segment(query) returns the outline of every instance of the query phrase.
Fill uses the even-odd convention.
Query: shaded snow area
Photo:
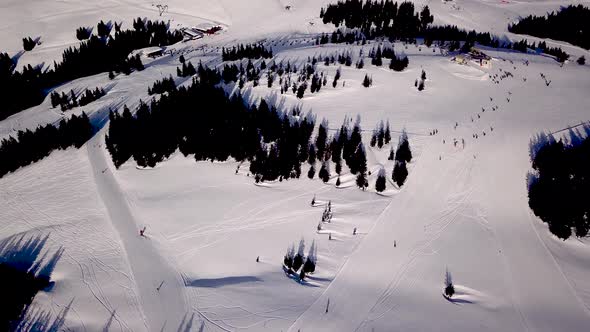
[[[274,60],[302,65],[311,57],[350,51],[356,61],[362,48],[365,56],[374,45],[314,45],[316,34],[335,29],[318,19],[320,8],[331,1],[301,0],[170,0],[161,17],[154,1],[136,0],[73,1],[7,1],[0,3],[0,49],[14,56],[22,47],[22,37],[40,37],[43,43],[20,57],[19,64],[52,64],[68,46],[78,45],[74,29],[110,20],[130,25],[136,16],[167,20],[172,28],[212,24],[224,27],[219,34],[167,47],[166,54],[155,59],[142,58],[147,69],[110,80],[107,73],[81,78],[55,88],[58,93],[103,87],[107,95],[94,102],[64,113],[51,106],[50,100],[0,121],[0,138],[85,111],[99,132],[81,148],[54,151],[49,157],[0,178],[0,239],[9,241],[22,237],[48,236],[44,251],[64,251],[51,276],[52,286],[38,293],[31,307],[57,317],[67,309],[61,330],[84,331],[587,331],[590,323],[590,241],[573,237],[564,242],[553,235],[528,207],[526,175],[531,168],[528,151],[529,138],[541,131],[553,132],[590,119],[590,67],[570,61],[561,66],[549,56],[484,49],[493,58],[489,68],[458,64],[437,47],[395,44],[395,52],[407,54],[410,64],[402,73],[371,65],[368,56],[363,69],[343,66],[338,88],[330,86],[338,66],[319,64],[316,71],[328,74],[328,86],[299,100],[290,92],[281,96],[279,83],[268,89],[265,75],[257,88],[248,82],[242,92],[250,103],[264,98],[287,108],[297,106],[329,121],[329,128],[340,128],[345,117],[360,117],[370,174],[367,191],[357,188],[354,176],[345,169],[338,187],[335,171],[327,183],[306,177],[309,164],[303,164],[301,179],[256,184],[245,162],[198,162],[177,152],[154,168],[141,169],[131,160],[116,170],[105,147],[109,109],[135,108],[140,100],[149,101],[147,90],[155,81],[172,75],[178,85],[189,85],[192,79],[175,76],[181,53],[192,64],[221,65],[221,47],[259,41],[274,50]],[[437,24],[452,24],[511,37],[505,26],[521,15],[540,14],[571,2],[549,1],[456,1],[416,1],[418,9],[428,2]],[[285,274],[281,264],[288,248],[304,239],[306,255],[313,242],[317,248],[317,270],[303,282]],[[405,127],[414,158],[408,165],[409,177],[401,189],[393,184],[388,153]],[[368,146],[372,131],[381,120],[390,122],[393,140],[382,148]],[[447,300],[443,293],[446,268],[452,273],[456,294]],[[374,183],[382,166],[387,172],[387,190],[377,195]],[[316,230],[328,201],[333,211],[331,222]],[[568,54],[590,56],[586,50],[559,42]],[[426,71],[425,89],[419,92],[413,84]],[[374,79],[371,88],[361,86],[366,73]],[[230,94],[239,89],[231,83],[224,86]]]

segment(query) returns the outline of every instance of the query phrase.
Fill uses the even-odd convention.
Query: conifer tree
[[[386,175],[384,167],[383,169],[382,167],[379,171],[377,179],[375,184],[375,188],[377,192],[383,192],[386,188]]]

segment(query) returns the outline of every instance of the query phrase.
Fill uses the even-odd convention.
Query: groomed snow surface
[[[145,58],[146,70],[109,80],[106,73],[73,81],[57,88],[57,92],[107,86],[106,97],[70,112],[86,112],[97,126],[106,126],[82,148],[56,152],[37,163],[0,178],[0,239],[50,234],[46,250],[66,249],[52,276],[54,287],[37,295],[32,306],[57,316],[65,307],[69,309],[62,329],[81,331],[586,331],[590,325],[590,243],[585,239],[560,240],[550,234],[545,224],[533,215],[527,205],[526,174],[529,169],[528,141],[539,130],[553,131],[590,119],[590,67],[567,62],[563,67],[547,56],[488,50],[494,58],[490,70],[456,64],[436,48],[395,45],[396,52],[408,54],[411,65],[401,73],[370,65],[370,58],[360,70],[343,66],[341,84],[335,89],[329,84],[318,93],[297,100],[291,93],[281,96],[276,82],[274,88],[245,86],[244,93],[251,102],[265,96],[287,107],[299,105],[330,121],[330,128],[339,128],[344,118],[360,115],[363,129],[372,130],[380,120],[389,120],[393,130],[408,129],[413,156],[406,184],[399,190],[389,178],[393,164],[387,160],[390,144],[381,149],[368,147],[370,132],[363,133],[371,175],[367,192],[356,188],[353,175],[345,173],[339,188],[334,175],[327,184],[306,178],[307,164],[301,179],[255,185],[247,166],[231,161],[223,163],[199,162],[178,153],[153,169],[138,169],[132,160],[116,170],[104,146],[109,107],[133,106],[147,98],[147,88],[154,81],[175,73],[180,53],[195,65],[200,60],[212,66],[219,64],[220,47],[261,40],[275,49],[275,59],[303,63],[311,56],[351,50],[356,61],[361,46],[331,45],[313,46],[312,34],[332,30],[318,19],[319,8],[328,1],[243,0],[197,1],[170,0],[162,18],[187,27],[210,21],[226,29],[219,35],[170,47],[174,54],[152,61]],[[20,63],[51,63],[65,47],[75,44],[75,28],[105,19],[129,22],[136,16],[159,17],[155,2],[135,0],[78,1],[58,2],[44,0],[2,3],[0,37],[3,49],[16,54],[22,37],[42,35],[43,45],[22,56]],[[429,1],[436,21],[505,34],[505,24],[519,16],[555,9],[564,2]],[[288,246],[304,238],[307,252],[313,240],[318,249],[317,271],[302,284],[285,275],[280,265]],[[0,122],[0,138],[22,128],[58,121],[64,115],[46,102]],[[373,190],[377,172],[384,165],[389,176],[385,193],[378,194]],[[452,272],[456,293],[450,301],[442,295],[445,269]],[[334,217],[319,233],[316,229],[326,202],[331,201]],[[420,93],[413,85],[423,69],[427,72],[426,89]],[[333,77],[337,67],[319,64],[318,69]],[[372,76],[374,85],[367,89],[360,85],[366,73]],[[587,51],[567,45],[567,53],[590,56]],[[507,71],[514,75],[495,83],[488,75],[501,75]],[[394,131],[392,145],[396,147],[398,133]],[[552,81],[547,87],[540,73]],[[145,238],[138,231],[146,226]],[[309,205],[315,194],[316,206]]]

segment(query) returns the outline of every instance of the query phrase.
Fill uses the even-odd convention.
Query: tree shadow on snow
[[[38,291],[43,290],[50,291],[53,285],[50,279],[53,272],[64,251],[63,247],[59,247],[55,252],[51,253],[44,249],[50,234],[27,237],[23,232],[0,241],[0,273],[5,288],[2,294],[2,310],[0,310],[0,330],[33,331],[57,331],[62,325],[69,308],[64,309],[52,322],[52,314],[41,309],[29,310],[34,298]]]
[[[264,281],[258,277],[252,276],[233,276],[231,277],[227,277],[207,279],[201,279],[189,280],[185,281],[185,285],[190,287],[213,288],[217,288],[225,286],[240,284],[249,283],[254,283]]]
[[[449,302],[455,304],[455,305],[468,304],[473,304],[474,302],[470,300],[462,298],[450,298],[446,296],[443,294],[442,296]]]

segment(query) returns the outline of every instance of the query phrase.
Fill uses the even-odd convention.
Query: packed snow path
[[[590,314],[537,231],[527,204],[527,195],[522,174],[517,171],[528,161],[525,144],[515,155],[512,140],[526,141],[526,137],[515,133],[509,141],[501,135],[485,143],[488,153],[482,157],[473,156],[474,149],[447,155],[439,162],[439,155],[445,148],[438,148],[438,136],[424,149],[404,187],[381,215],[375,226],[323,294],[298,318],[288,331],[370,331],[403,330],[412,325],[417,331],[432,330],[434,320],[438,331],[477,330],[564,331],[583,331],[590,322]],[[451,302],[442,296],[444,270],[458,265],[468,275],[482,275],[476,279],[460,279],[461,273],[457,271],[455,280],[457,292]],[[481,234],[474,239],[470,231],[463,235],[455,233],[470,228]],[[439,245],[449,241],[455,242],[451,249]],[[437,270],[430,257],[440,257]],[[424,313],[437,313],[437,317],[423,317]],[[441,168],[435,172],[428,166],[434,164]],[[497,187],[505,189],[494,193],[488,189]],[[429,208],[416,209],[416,203]],[[494,312],[504,317],[500,322]],[[469,245],[477,240],[480,245]],[[470,319],[461,319],[466,314]],[[495,281],[483,283],[487,279]]]
[[[172,265],[161,256],[156,248],[157,244],[154,239],[149,237],[149,229],[144,237],[139,235],[139,230],[142,226],[136,222],[127,201],[118,184],[106,159],[105,152],[102,147],[104,136],[99,133],[92,140],[87,143],[88,154],[96,182],[98,192],[103,201],[114,228],[118,233],[135,281],[137,294],[140,300],[143,311],[146,329],[152,331],[167,330],[178,327],[184,316],[189,311],[183,288],[184,284],[180,273]]]

